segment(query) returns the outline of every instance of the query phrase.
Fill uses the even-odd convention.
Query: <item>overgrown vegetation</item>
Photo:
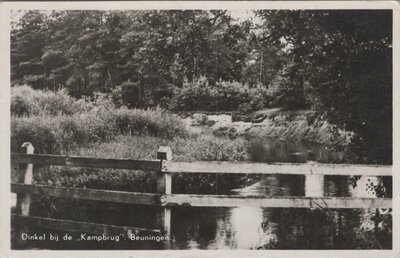
[[[248,159],[246,143],[233,128],[227,127],[216,130],[214,134],[200,135],[190,133],[181,120],[167,111],[235,111],[241,114],[273,107],[293,111],[311,108],[313,122],[303,120],[296,125],[284,117],[274,116],[264,136],[299,135],[312,138],[321,131],[330,136],[350,141],[351,163],[392,164],[392,12],[385,10],[300,10],[288,11],[262,10],[252,13],[260,19],[235,20],[227,10],[97,11],[75,10],[54,12],[24,11],[19,21],[12,24],[11,39],[11,115],[11,149],[16,152],[24,141],[32,141],[36,153],[66,154],[145,159],[154,157],[158,145],[169,145],[173,150],[175,160],[226,160],[237,161]],[[42,184],[135,191],[153,191],[156,182],[153,174],[127,173],[122,171],[90,169],[70,170],[59,168],[50,171],[46,168],[36,166],[35,181]],[[187,176],[175,175],[174,191],[182,193],[197,191],[213,193],[218,189],[223,192],[236,184],[237,177],[207,175]],[[34,200],[37,214],[44,213],[54,217],[66,215],[94,221],[99,218],[95,204],[82,209],[78,202],[43,198]],[[286,239],[274,247],[285,248]],[[295,238],[296,246],[304,243]],[[351,132],[351,139],[346,135],[341,132]],[[322,238],[331,236],[322,234],[315,236]]]
[[[154,159],[159,146],[170,146],[174,154],[174,160],[187,161],[202,160],[239,161],[248,159],[245,140],[241,139],[231,140],[227,138],[208,135],[200,135],[190,134],[181,120],[175,116],[161,109],[147,110],[116,108],[111,100],[102,95],[98,95],[95,99],[78,100],[68,95],[64,89],[56,92],[35,90],[27,86],[17,86],[12,88],[12,94],[11,147],[12,151],[18,152],[22,143],[29,141],[35,146],[35,153],[64,154],[98,157],[144,159]],[[86,169],[77,175],[73,170],[57,169],[50,171],[42,167],[37,175],[38,183],[62,186],[68,186],[122,190],[153,191],[154,177],[141,174],[130,174],[122,173],[120,177],[116,177],[116,172],[112,170]],[[204,188],[208,183],[206,176],[195,179],[179,175],[177,179],[181,181],[181,186],[189,182],[195,185],[194,190]],[[149,180],[148,184],[143,182]]]
[[[21,144],[26,141],[32,142],[36,153],[62,154],[110,158],[155,159],[158,146],[170,146],[173,151],[174,160],[183,161],[205,160],[238,161],[249,159],[244,139],[232,140],[211,135],[190,134],[180,119],[173,115],[160,109],[146,110],[116,108],[111,100],[100,94],[92,99],[78,100],[68,95],[64,89],[57,92],[34,90],[27,86],[17,86],[12,88],[12,103],[11,138],[12,151],[18,152]],[[136,172],[111,169],[100,169],[53,167],[39,166],[34,166],[34,183],[38,184],[70,187],[142,192],[155,192],[156,173],[136,171]],[[126,209],[121,206],[101,203],[70,200],[41,196],[33,196],[31,215],[56,218],[84,220],[94,222],[133,225],[131,221],[110,221],[109,215],[102,215],[106,209],[108,214]],[[242,177],[222,176],[218,181],[214,175],[200,175],[174,174],[173,192],[184,193],[215,193],[217,185],[220,192],[227,192],[244,180]],[[138,216],[134,207],[130,207],[133,216]],[[148,213],[150,218],[155,215],[155,211],[151,209]],[[140,208],[140,217],[147,210]],[[11,180],[16,180],[15,173]],[[154,223],[148,227],[154,227]]]
[[[11,40],[11,79],[13,85],[27,84],[36,89],[55,89],[66,88],[71,95],[78,98],[93,97],[99,92],[112,94],[117,107],[124,105],[130,108],[144,108],[160,106],[165,109],[180,110],[236,111],[247,112],[268,107],[278,107],[291,110],[311,108],[342,130],[354,132],[351,148],[357,156],[356,163],[371,163],[390,164],[392,160],[392,16],[390,10],[300,10],[288,11],[262,10],[248,13],[248,19],[237,19],[227,10],[94,11],[74,10],[48,13],[37,11],[25,11],[20,19],[12,23]],[[19,110],[13,109],[18,114],[39,112],[34,104],[28,112],[28,106],[20,105]],[[69,115],[76,107],[59,107]],[[58,107],[46,109],[51,113],[59,113]]]
[[[36,153],[51,153],[56,154],[65,153],[82,146],[89,146],[94,143],[112,140],[117,135],[145,135],[156,136],[170,139],[176,137],[187,137],[189,133],[180,119],[171,114],[160,109],[139,110],[123,108],[116,108],[111,100],[102,95],[97,95],[93,100],[85,99],[78,100],[68,95],[64,89],[57,92],[34,90],[26,86],[17,86],[12,88],[11,113],[11,151],[17,151],[22,142],[29,141],[36,147]]]
[[[172,99],[171,109],[179,111],[194,111],[198,110],[211,111],[233,111],[238,110],[244,113],[268,107],[268,101],[269,97],[268,92],[264,87],[249,87],[249,85],[236,82],[231,82],[221,81],[217,82],[213,85],[208,81],[206,77],[200,77],[199,79],[189,83],[184,83],[183,87],[175,90],[174,96]]]

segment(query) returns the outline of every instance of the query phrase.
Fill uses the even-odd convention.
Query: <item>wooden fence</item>
[[[314,164],[304,163],[298,164],[282,163],[265,164],[261,163],[223,162],[173,162],[171,149],[167,147],[160,147],[157,153],[157,160],[106,159],[52,155],[34,154],[34,147],[29,143],[23,143],[23,153],[11,153],[11,162],[20,164],[19,175],[19,183],[11,183],[11,191],[17,194],[17,213],[12,215],[12,220],[21,232],[29,225],[65,231],[99,234],[139,234],[144,232],[169,236],[171,227],[171,207],[178,206],[217,207],[230,207],[247,206],[285,208],[358,208],[362,209],[373,208],[392,208],[392,199],[388,198],[328,197],[324,197],[324,175],[339,175],[352,176],[356,175],[371,176],[392,176],[392,166],[352,165],[326,164]],[[172,173],[202,173],[267,174],[280,174],[305,175],[305,197],[271,197],[253,196],[172,194]],[[160,214],[158,216],[159,229],[150,229],[109,225],[29,216],[29,210],[31,201],[30,196],[36,194],[56,197],[130,204],[158,206]],[[157,174],[157,188],[155,193],[144,193],[62,187],[32,184],[33,174],[33,168],[35,164],[79,167],[106,168],[151,171]]]

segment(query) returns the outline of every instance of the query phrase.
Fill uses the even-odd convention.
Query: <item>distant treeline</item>
[[[66,88],[73,97],[93,96],[95,92],[111,93],[116,102],[129,107],[145,107],[160,106],[171,109],[185,110],[206,109],[210,110],[239,109],[246,111],[275,106],[288,109],[311,108],[321,113],[331,123],[356,135],[353,141],[361,162],[391,163],[392,125],[392,12],[388,10],[334,10],[256,11],[236,21],[230,12],[225,10],[110,11],[94,11],[80,10],[47,12],[33,11],[24,12],[21,18],[12,24],[11,39],[11,80],[13,85],[27,84],[36,89],[55,89]]]
[[[286,55],[279,46],[262,46],[251,20],[235,21],[228,11],[215,10],[215,11],[55,11],[51,13],[36,11],[26,12],[14,27],[12,34],[12,83],[26,83],[36,88],[53,88],[66,87],[73,96],[78,97],[85,95],[92,95],[94,91],[110,92],[118,86],[133,88],[137,88],[138,102],[132,105],[145,106],[157,105],[160,96],[171,96],[174,87],[181,87],[185,81],[190,82],[204,75],[212,84],[220,80],[247,83],[253,86],[259,84],[268,86],[286,61]]]

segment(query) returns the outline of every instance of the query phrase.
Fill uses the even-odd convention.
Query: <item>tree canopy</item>
[[[353,143],[357,148],[356,152],[364,161],[385,162],[391,162],[392,157],[392,14],[390,10],[344,10],[314,11],[259,11],[265,22],[264,39],[272,44],[282,44],[276,40],[283,38],[290,50],[293,62],[286,73],[286,79],[285,83],[294,85],[288,88],[295,92],[301,91],[305,96],[306,101],[314,109],[321,111],[331,122],[339,127],[355,132]]]
[[[11,84],[27,84],[37,89],[54,89],[65,88],[75,97],[91,96],[96,92],[117,93],[122,103],[130,107],[147,107],[169,102],[176,95],[184,101],[186,93],[195,94],[194,90],[188,90],[187,85],[201,85],[197,81],[206,79],[215,92],[230,88],[220,81],[235,81],[235,92],[240,92],[240,84],[246,89],[261,87],[267,92],[255,107],[279,107],[287,109],[313,109],[339,128],[354,132],[353,147],[358,162],[391,163],[392,149],[392,12],[387,10],[261,10],[253,12],[259,19],[235,19],[228,10],[99,11],[75,10],[54,12],[28,11],[13,25],[11,33]]]

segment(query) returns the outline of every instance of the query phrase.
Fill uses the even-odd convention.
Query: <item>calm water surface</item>
[[[320,249],[368,249],[391,248],[390,217],[389,211],[373,209],[353,209],[323,210],[271,208],[242,207],[235,208],[173,208],[172,215],[172,248],[177,249]],[[293,143],[268,139],[251,141],[253,160],[257,162],[289,162],[293,160],[293,152],[297,158],[312,152],[316,160],[320,162],[330,162],[342,159],[342,153],[333,151],[317,145],[308,143]],[[230,193],[244,196],[248,195],[271,196],[304,196],[304,176],[279,176],[264,176],[261,180],[250,185],[232,189]],[[325,176],[324,196],[340,196],[377,197],[371,186],[378,184],[378,177],[362,177],[357,180],[342,176]]]
[[[339,249],[392,249],[391,210],[363,209],[314,210],[306,209],[240,207],[236,208],[172,207],[172,227],[171,232],[172,240],[169,246],[149,241],[117,243],[113,242],[73,243],[35,243],[35,247],[47,249],[117,249],[161,249],[165,248],[178,249]],[[255,177],[244,175],[234,175],[245,180],[233,180],[225,175],[216,176],[216,186],[225,183],[225,187],[216,187],[216,191],[210,194],[226,194],[248,196],[304,196],[304,176],[290,175],[267,175]],[[307,153],[312,153],[314,159],[319,162],[333,162],[341,159],[343,153],[335,152],[318,145],[307,143],[293,143],[268,139],[250,140],[250,153],[254,162],[292,162],[293,158],[302,160]],[[110,203],[100,202],[95,206],[100,213],[91,213],[87,220],[96,223],[119,225],[128,225],[145,228],[156,228],[156,208],[148,206],[111,205]],[[325,176],[324,196],[342,196],[377,197],[371,186],[378,184],[378,177],[362,177],[357,180],[343,176]],[[33,216],[45,216],[40,202],[32,205],[31,212]],[[85,215],[85,202],[76,201],[71,207],[78,207]],[[82,215],[78,212],[71,212],[69,219],[82,220]],[[58,208],[55,208],[52,216],[64,219],[65,213],[57,213]],[[186,193],[175,189],[173,193]],[[65,210],[61,201],[60,211]],[[41,229],[31,229],[35,232]],[[178,180],[174,175],[173,180]]]

